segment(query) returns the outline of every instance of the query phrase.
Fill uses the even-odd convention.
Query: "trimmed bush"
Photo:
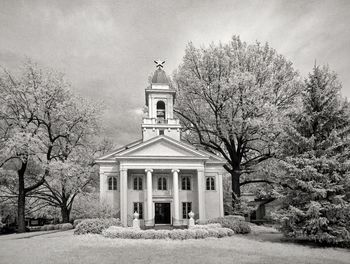
[[[211,229],[220,228],[222,227],[221,224],[217,223],[212,223],[214,224],[198,225],[196,225],[189,228],[191,229]]]
[[[55,230],[55,226],[56,225],[50,224],[46,226],[46,230]]]
[[[141,233],[141,238],[144,239],[155,239],[156,237],[156,232],[158,231],[154,230],[146,230],[142,232]]]
[[[182,229],[166,230],[152,230],[154,229],[144,230],[132,228],[127,228],[116,226],[112,226],[102,231],[102,236],[110,238],[135,239],[171,239],[175,240],[196,239],[203,239],[209,237],[214,237],[219,238],[228,236],[232,236],[234,233],[231,229],[218,227],[220,225],[214,224],[216,225],[208,225],[212,227],[206,229],[202,227],[198,228],[187,229],[181,230]]]
[[[170,230],[154,230],[156,231],[154,235],[154,239],[168,239],[169,237],[169,233],[172,231]],[[142,239],[142,236],[141,237]]]
[[[121,226],[121,223],[119,219],[111,218],[108,218],[104,219],[88,219],[84,220],[76,226],[76,228],[74,232],[74,234],[78,235],[91,233],[92,234],[101,234],[103,230],[108,228],[112,226]]]
[[[169,233],[169,238],[175,240],[181,240],[186,239],[186,235],[185,230],[177,229],[175,229],[170,232]]]
[[[73,223],[73,227],[76,228],[76,226],[80,223],[85,220],[88,220],[86,219],[75,219]]]
[[[47,225],[45,225],[40,227],[40,231],[48,231],[57,229],[56,225],[57,226],[58,225],[49,224]]]
[[[225,218],[230,219],[238,220],[243,221],[245,221],[245,217],[240,215],[228,215],[226,216],[225,217]]]
[[[219,237],[219,232],[218,228],[208,228],[210,229],[206,229],[208,233],[208,237],[214,237],[219,238],[220,236]]]
[[[73,229],[73,225],[70,223],[63,223],[65,224],[61,224],[60,229],[64,231],[68,230]]]
[[[220,217],[208,220],[208,221],[209,224],[216,223],[222,224],[220,225],[225,228],[229,228],[238,234],[246,234],[251,232],[251,230],[249,224],[246,222],[241,220],[237,220],[237,218],[235,217],[230,216],[226,216],[224,217]]]
[[[195,229],[195,238],[198,239],[203,239],[209,237],[209,232],[207,230],[203,229]]]

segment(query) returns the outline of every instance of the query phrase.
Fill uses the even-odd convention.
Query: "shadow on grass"
[[[37,232],[27,233],[25,233],[29,235],[28,236],[18,237],[13,239],[26,239],[35,237],[42,236],[55,233],[60,232],[62,231],[60,230],[52,230],[50,231],[41,231],[40,234]]]
[[[271,233],[267,232],[265,233],[253,234],[253,233],[246,235],[240,235],[243,237],[257,241],[264,242],[280,243],[287,244],[292,244],[304,246],[312,248],[343,248],[350,251],[350,244],[348,243],[339,244],[323,243],[319,243],[314,241],[290,238],[286,237],[281,233]]]

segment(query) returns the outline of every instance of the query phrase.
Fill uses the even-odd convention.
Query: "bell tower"
[[[174,118],[173,108],[175,100],[176,91],[169,86],[169,81],[163,68],[164,61],[157,60],[159,61],[154,61],[156,64],[156,69],[152,78],[150,87],[146,88],[145,92],[147,112],[143,118],[142,131],[143,141],[147,140],[160,135],[168,136],[177,140],[180,140],[180,128],[179,119]]]

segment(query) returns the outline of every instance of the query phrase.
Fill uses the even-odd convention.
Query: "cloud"
[[[30,57],[42,64],[65,72],[77,92],[87,97],[104,101],[107,109],[103,120],[106,125],[105,135],[114,139],[118,145],[141,137],[140,125],[141,119],[140,111],[144,104],[144,90],[148,84],[148,74],[154,70],[153,59],[166,59],[165,69],[170,75],[181,61],[186,43],[191,40],[197,45],[207,45],[212,42],[227,41],[234,34],[240,35],[242,39],[248,42],[258,41],[267,42],[278,51],[290,59],[303,75],[310,71],[316,58],[319,64],[328,63],[333,70],[337,71],[343,84],[343,93],[350,97],[350,63],[348,59],[350,55],[350,1],[279,1],[234,1],[230,0],[210,1],[172,1],[168,0],[156,1],[73,1],[63,0],[59,1],[2,1],[0,12],[0,64],[13,69],[26,57]]]

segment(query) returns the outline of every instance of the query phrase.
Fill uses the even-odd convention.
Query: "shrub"
[[[122,229],[122,227],[118,226],[112,226],[108,228],[103,230],[102,233],[102,234],[104,237],[113,238],[119,238],[120,233],[119,230],[120,229]]]
[[[108,218],[120,218],[120,212],[115,210],[109,203],[105,202],[101,202],[98,193],[85,193],[85,194],[77,197],[74,201],[72,210],[71,215],[72,219],[83,219]]]
[[[156,235],[156,230],[146,230],[142,232],[141,237],[141,238],[146,239],[155,239]]]
[[[196,239],[203,239],[209,237],[215,237],[219,238],[222,237],[231,236],[235,233],[231,229],[218,227],[218,225],[209,225],[212,227],[207,229],[203,228],[197,228],[181,230],[182,229],[166,230],[152,230],[154,229],[147,230],[143,230],[132,228],[126,228],[118,226],[112,226],[102,231],[102,235],[105,237],[112,238],[135,239],[171,239],[175,240]]]
[[[245,221],[245,217],[240,215],[229,215],[225,216],[225,218],[230,219],[238,220]]]
[[[206,229],[208,233],[208,237],[214,237],[219,238],[219,232],[218,228],[208,228],[210,229]]]
[[[249,224],[246,222],[241,220],[237,220],[237,218],[230,216],[226,216],[224,217],[220,217],[208,220],[208,223],[217,223],[221,224],[222,227],[229,228],[238,234],[246,234],[251,232],[251,230]]]
[[[69,223],[65,223],[60,225],[60,229],[64,231],[68,230],[73,229],[73,225]]]
[[[169,235],[170,239],[177,240],[181,240],[186,239],[186,235],[184,230],[176,229],[172,230],[170,233],[169,231]]]
[[[76,228],[77,225],[83,221],[84,221],[84,219],[79,219],[75,219],[73,223],[73,227]],[[85,219],[85,221],[86,220],[88,219]]]
[[[47,231],[47,226],[45,225],[43,226],[41,226],[40,231]]]
[[[168,239],[169,237],[169,235],[171,231],[169,230],[155,230],[156,232],[155,231],[154,239]]]
[[[56,225],[50,224],[46,226],[46,230],[55,230],[55,226]]]
[[[220,223],[213,223],[213,224],[197,225],[190,227],[190,229],[211,229],[220,228],[222,227]]]
[[[61,224],[56,224],[55,226],[54,224],[54,229],[57,230],[59,230],[61,226],[59,225]]]
[[[203,229],[195,229],[195,238],[198,239],[203,239],[209,237],[209,232],[207,230]]]
[[[101,234],[103,230],[108,228],[112,226],[121,226],[121,222],[117,219],[113,218],[106,218],[104,219],[88,219],[84,220],[76,226],[75,232],[73,233],[78,235],[91,233],[94,234]]]

